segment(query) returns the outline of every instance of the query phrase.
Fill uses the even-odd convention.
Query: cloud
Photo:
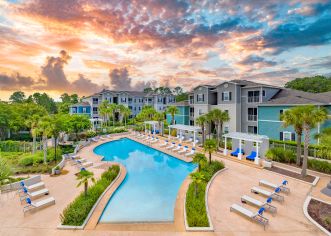
[[[156,83],[155,81],[146,81],[148,82],[143,81],[139,81],[133,84],[133,80],[129,75],[127,68],[118,68],[120,69],[115,69],[111,70],[109,74],[110,80],[110,85],[113,90],[135,91],[142,91],[144,88],[149,87],[154,87]]]
[[[71,87],[72,91],[81,94],[85,94],[83,95],[89,94],[93,92],[97,92],[102,90],[103,89],[107,88],[107,86],[103,85],[99,86],[101,85],[96,84],[89,79],[84,76],[85,75],[79,74],[78,77],[79,78],[71,83]]]
[[[261,67],[268,67],[277,65],[277,62],[270,60],[268,60],[262,57],[255,55],[250,55],[245,58],[237,63],[237,64],[246,66],[250,66],[257,65]]]
[[[34,81],[31,77],[25,76],[23,76],[18,73],[11,74],[13,75],[0,74],[0,90],[12,90],[25,89],[29,89],[31,85],[32,83],[33,85]]]

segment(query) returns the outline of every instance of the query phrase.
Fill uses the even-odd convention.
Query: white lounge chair
[[[185,142],[193,142],[193,138],[191,136],[189,139],[185,140]]]
[[[28,205],[23,207],[23,210],[24,214],[28,211],[33,209],[37,209],[43,207],[53,205],[55,204],[55,199],[52,197],[48,197],[50,198],[43,199],[39,201],[34,201],[32,202],[30,198],[26,198],[26,202]]]
[[[241,202],[246,204],[248,203],[259,208],[263,207],[268,211],[272,213],[276,213],[277,212],[277,208],[276,207],[271,205],[270,203],[272,202],[272,198],[270,197],[264,202],[262,202],[258,200],[247,195],[243,195],[241,198]]]
[[[151,141],[151,143],[155,143],[159,141],[159,138],[156,137],[155,139]]]
[[[175,152],[180,150],[182,146],[181,144],[178,144],[177,147],[176,147],[171,150]]]
[[[73,159],[71,165],[78,165],[83,163],[87,161],[86,159],[82,158],[80,159]]]
[[[275,200],[282,202],[284,201],[284,197],[278,194],[281,190],[280,188],[276,188],[274,192],[270,192],[266,190],[262,189],[258,187],[253,187],[252,189],[251,187],[251,192],[256,194],[260,194],[265,196],[269,198],[270,197]]]
[[[105,140],[106,140],[106,138],[102,136],[101,135],[100,139]]]
[[[175,143],[174,142],[172,143],[168,146],[167,145],[166,149],[173,149],[175,147]]]
[[[183,149],[178,151],[179,154],[183,154],[187,152],[188,148],[188,146],[184,146]]]
[[[98,138],[95,137],[90,139],[94,142],[98,142],[99,141]]]
[[[83,163],[80,163],[79,166],[81,168],[85,168],[93,166],[93,162],[87,161]]]
[[[281,189],[281,191],[287,194],[291,193],[290,192],[290,189],[287,187],[285,186],[289,183],[287,182],[289,181],[285,180],[281,183],[283,184],[276,185],[278,184],[270,183],[269,181],[265,180],[260,180],[259,183],[259,185],[264,186],[266,186],[274,189],[279,188]]]
[[[166,147],[168,144],[168,140],[165,140],[164,143],[159,145],[159,147]]]
[[[146,136],[143,140],[144,141],[148,141],[146,140],[150,139],[150,135]]]
[[[26,187],[29,192],[31,192],[41,188],[45,187],[45,183],[44,182],[40,182],[35,184],[27,186]]]
[[[265,228],[268,224],[269,220],[266,218],[262,216],[264,210],[266,209],[262,208],[261,208],[257,211],[259,212],[254,213],[251,211],[237,204],[233,204],[230,208],[230,212],[235,211],[247,217],[253,221],[254,221],[260,224]]]
[[[28,191],[24,186],[23,191],[20,195],[20,201],[22,201],[28,197],[32,199],[32,198],[36,198],[44,195],[48,195],[49,194],[49,190],[45,188],[35,191],[31,192]]]
[[[110,139],[112,137],[110,136],[112,135],[108,134],[107,133],[106,138]]]
[[[189,157],[194,155],[195,153],[195,148],[192,148],[190,152],[185,154],[186,157]]]

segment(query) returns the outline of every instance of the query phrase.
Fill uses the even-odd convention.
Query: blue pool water
[[[174,217],[174,208],[178,191],[183,181],[194,169],[197,165],[179,160],[171,156],[139,143],[129,139],[123,139],[102,144],[94,149],[95,154],[104,156],[104,161],[113,161],[121,163],[127,168],[127,175],[125,179],[109,201],[98,222],[104,223],[127,222],[138,222],[149,221],[154,222],[169,221],[173,221]]]

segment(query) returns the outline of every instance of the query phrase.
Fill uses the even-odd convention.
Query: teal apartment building
[[[179,113],[175,114],[174,120],[175,118],[175,124],[178,124],[189,125],[189,113],[190,109],[188,101],[184,101],[182,102],[178,102],[171,105],[178,107],[178,112]],[[170,124],[171,124],[172,117],[171,114],[167,113],[166,115],[167,123]]]
[[[91,117],[91,107],[89,103],[85,102],[80,102],[82,103],[78,103],[70,106],[69,108],[69,112],[70,114],[87,115],[90,117]]]
[[[323,123],[319,124],[316,128],[311,131],[311,135],[310,139],[311,143],[315,143],[319,142],[313,137],[327,127],[331,127],[331,92],[316,94],[308,93],[300,91],[287,89],[282,89],[269,101],[265,103],[259,104],[258,109],[258,134],[267,135],[271,139],[287,141],[296,141],[296,134],[291,126],[285,128],[282,121],[280,119],[281,114],[287,109],[292,108],[296,106],[307,105],[314,105],[319,107],[323,107],[327,110],[329,115],[329,119]]]

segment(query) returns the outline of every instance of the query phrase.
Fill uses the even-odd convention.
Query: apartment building
[[[136,91],[120,91],[104,90],[90,96],[83,98],[81,103],[75,104],[70,107],[70,114],[84,114],[88,115],[92,118],[96,119],[101,118],[99,114],[99,106],[103,101],[107,100],[111,104],[121,104],[129,108],[132,113],[130,117],[134,117],[139,114],[143,107],[147,105],[153,106],[155,110],[160,112],[165,110],[168,105],[175,103],[175,96],[172,94],[147,93]]]
[[[274,86],[243,80],[231,80],[215,86],[205,85],[201,85],[195,88],[189,95],[190,115],[190,124],[194,126],[194,120],[201,115],[208,113],[211,110],[217,108],[227,112],[231,118],[230,121],[224,124],[224,132],[235,132],[258,133],[258,105],[267,101],[273,97],[281,88]]]

